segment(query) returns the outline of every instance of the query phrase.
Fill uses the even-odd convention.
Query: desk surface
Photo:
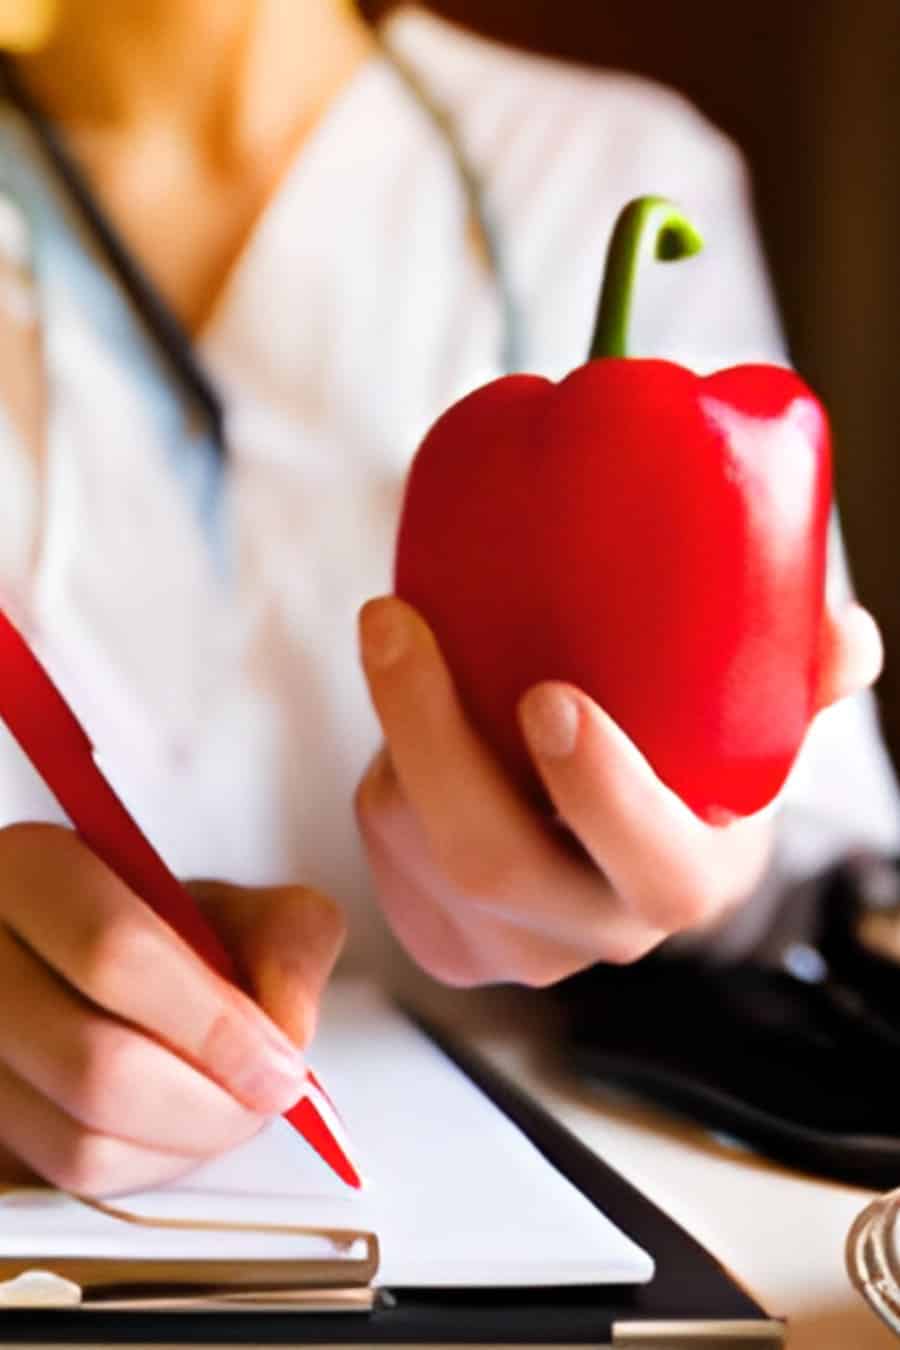
[[[619,1096],[595,1094],[569,1079],[553,1047],[552,1012],[546,997],[496,990],[446,996],[432,993],[425,995],[427,1010],[536,1095],[573,1131],[714,1253],[770,1314],[789,1318],[788,1350],[898,1350],[900,1342],[883,1326],[851,1287],[843,1266],[844,1234],[873,1193],[790,1172],[662,1113]]]

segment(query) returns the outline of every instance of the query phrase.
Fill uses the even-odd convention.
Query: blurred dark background
[[[887,665],[879,689],[885,729],[896,764],[900,765],[900,484],[900,314],[900,0],[753,0],[748,5],[712,0],[431,0],[430,9],[492,37],[585,63],[636,71],[679,88],[744,148],[754,176],[757,210],[796,367],[828,402],[834,423],[838,496],[859,596],[878,617],[886,639]],[[389,9],[391,0],[367,0],[372,17]]]

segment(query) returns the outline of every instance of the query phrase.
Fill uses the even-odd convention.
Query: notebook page
[[[325,1236],[290,1233],[231,1231],[211,1232],[184,1230],[167,1231],[125,1223],[68,1195],[50,1189],[26,1188],[0,1191],[0,1257],[78,1257],[123,1260],[169,1259],[174,1260],[334,1260],[337,1254],[334,1244]],[[357,1248],[349,1248],[345,1254],[356,1258],[362,1254]],[[204,1218],[210,1208],[203,1204]]]
[[[382,1259],[377,1283],[387,1286],[473,1286],[641,1283],[653,1276],[653,1261],[550,1166],[526,1139],[435,1045],[369,984],[338,981],[328,995],[312,1061],[342,1113],[367,1184],[360,1194],[344,1186],[291,1127],[278,1119],[244,1145],[168,1187],[114,1198],[115,1207],[145,1218],[362,1228],[378,1233]],[[0,1255],[53,1249],[56,1255],[100,1253],[113,1225],[116,1256],[223,1256],[223,1234],[180,1234],[111,1221],[67,1198],[42,1191],[43,1202],[22,1203],[22,1192],[0,1197]],[[231,1234],[226,1245],[245,1255],[284,1254],[284,1244],[295,1239]]]
[[[285,1122],[276,1120],[251,1142],[195,1172],[173,1190],[118,1198],[117,1205],[139,1213],[175,1216],[198,1212],[234,1219],[262,1214],[269,1223],[317,1223],[371,1229],[379,1235],[382,1257],[378,1283],[388,1286],[469,1286],[640,1283],[652,1278],[653,1261],[549,1165],[530,1143],[464,1074],[371,984],[338,981],[328,995],[312,1060],[344,1118],[366,1182],[362,1194],[345,1187]]]

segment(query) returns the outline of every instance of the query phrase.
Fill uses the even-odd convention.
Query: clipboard
[[[202,1288],[186,1284],[183,1265],[164,1271],[167,1283],[146,1302],[146,1288],[118,1289],[99,1306],[6,1308],[0,1312],[0,1344],[327,1344],[422,1345],[481,1344],[622,1346],[637,1350],[673,1350],[693,1347],[771,1350],[783,1344],[784,1324],[769,1317],[704,1248],[501,1073],[412,1011],[403,1009],[407,1016],[530,1142],[548,1164],[655,1258],[656,1274],[647,1284],[527,1288],[385,1287],[378,1281],[378,1237],[363,1232],[323,1230],[347,1250],[334,1264],[304,1273],[286,1263],[278,1270],[253,1270],[253,1262],[232,1264],[230,1285],[223,1281],[224,1271],[207,1271],[208,1283]]]

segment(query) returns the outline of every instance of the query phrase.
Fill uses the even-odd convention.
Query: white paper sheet
[[[194,1172],[175,1187],[115,1198],[116,1206],[144,1216],[358,1227],[375,1230],[383,1252],[378,1284],[397,1287],[416,1285],[468,1286],[639,1283],[652,1278],[653,1261],[545,1162],[541,1155],[440,1050],[368,984],[337,983],[329,997],[312,1058],[317,1071],[341,1110],[367,1181],[362,1194],[343,1186],[285,1121],[275,1121],[248,1144]],[[28,1208],[4,1206],[0,1197],[0,1254],[22,1252]],[[220,1256],[222,1239],[199,1234],[193,1252]],[[77,1243],[71,1211],[56,1236]],[[173,1254],[171,1232],[158,1238],[158,1255]],[[117,1253],[124,1256],[134,1228],[125,1226]],[[144,1228],[141,1255],[149,1255]]]

